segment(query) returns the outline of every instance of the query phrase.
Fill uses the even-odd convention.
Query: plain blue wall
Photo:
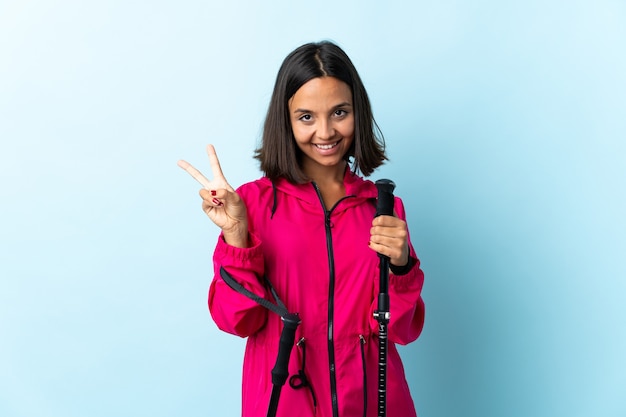
[[[281,2],[15,1],[0,1],[0,281],[0,415],[10,417],[239,416],[241,358],[245,341],[217,331],[206,309],[206,293],[211,277],[211,254],[218,231],[199,210],[198,186],[175,165],[180,157],[208,170],[203,146],[215,143],[228,179],[235,187],[260,175],[253,155],[278,66],[287,53],[306,41],[332,39],[345,48],[361,73],[387,141],[391,161],[371,178],[392,177],[407,205],[411,234],[426,273],[427,322],[421,339],[401,350],[420,417],[626,416],[625,235],[626,121],[626,4],[622,1],[597,1]]]

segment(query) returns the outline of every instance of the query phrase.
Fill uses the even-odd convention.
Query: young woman
[[[214,278],[209,289],[209,308],[215,323],[223,331],[248,338],[243,365],[243,417],[266,416],[272,387],[271,370],[276,360],[282,325],[280,317],[228,286],[219,274],[222,267],[247,289],[269,300],[273,299],[263,277],[267,278],[289,311],[299,313],[301,323],[296,332],[296,343],[289,362],[290,381],[282,390],[277,416],[353,417],[377,415],[378,325],[373,316],[379,284],[379,253],[390,257],[390,322],[388,327],[387,380],[387,415],[395,417],[414,417],[416,413],[395,344],[407,344],[419,337],[424,321],[424,306],[421,296],[423,274],[410,240],[402,201],[396,196],[393,216],[375,216],[377,191],[375,185],[357,175],[369,176],[386,159],[382,137],[378,137],[367,93],[354,66],[342,49],[330,42],[304,44],[287,56],[279,71],[265,122],[262,143],[256,154],[265,176],[234,190],[224,178],[213,146],[206,147],[214,179],[210,181],[184,160],[178,163],[205,187],[200,191],[203,210],[222,231],[214,253]]]

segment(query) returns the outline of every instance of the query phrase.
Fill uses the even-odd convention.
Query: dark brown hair
[[[263,128],[262,144],[255,152],[255,156],[260,162],[260,168],[268,178],[274,180],[281,176],[293,183],[303,183],[309,180],[301,168],[302,153],[295,142],[289,115],[288,102],[302,85],[314,78],[329,76],[339,79],[351,88],[354,112],[354,139],[351,146],[345,155],[346,159],[353,158],[352,168],[354,172],[360,171],[364,176],[368,176],[386,160],[384,138],[374,119],[369,99],[366,91],[356,69],[348,56],[339,46],[327,41],[316,43],[308,43],[297,48],[286,57],[279,70]]]

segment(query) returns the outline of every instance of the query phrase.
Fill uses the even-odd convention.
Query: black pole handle
[[[277,359],[274,367],[271,372],[273,388],[271,393],[270,402],[268,408],[267,417],[275,417],[277,413],[278,404],[282,387],[285,383],[288,376],[288,367],[291,351],[294,344],[296,330],[301,321],[297,313],[288,313],[282,316],[283,328],[279,341],[279,347]]]
[[[301,321],[298,315],[290,313],[281,318],[282,319],[284,326],[280,337],[278,355],[275,365],[271,372],[272,374],[272,384],[275,386],[280,386],[284,385],[288,376],[288,369],[289,359],[293,345],[294,345],[296,330]]]
[[[383,215],[393,215],[394,201],[394,197],[393,192],[395,188],[395,184],[393,181],[386,179],[381,179],[376,181],[375,185],[376,185],[378,192],[378,198],[377,203],[376,216]]]
[[[378,197],[375,217],[382,215],[393,215],[394,201],[394,197],[393,192],[395,188],[395,183],[388,179],[380,179],[375,182],[378,192]],[[388,294],[388,271],[390,260],[388,256],[379,253],[378,255],[380,259],[380,283],[379,306],[379,310],[384,310],[388,311]]]

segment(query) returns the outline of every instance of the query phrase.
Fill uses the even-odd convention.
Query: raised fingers
[[[177,165],[183,169],[188,173],[195,179],[206,189],[210,189],[210,182],[202,173],[187,162],[183,160],[179,160]]]
[[[218,179],[226,182],[215,149],[213,145],[209,144],[206,149],[213,175],[213,179]]]

